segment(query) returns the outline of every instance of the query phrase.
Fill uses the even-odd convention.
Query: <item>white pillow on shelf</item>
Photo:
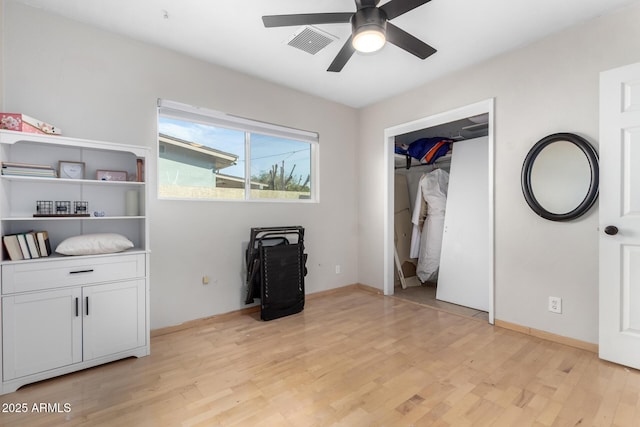
[[[105,254],[121,252],[135,246],[132,242],[124,236],[114,233],[98,233],[94,234],[89,234],[74,236],[66,239],[57,246],[55,252],[64,255],[86,255]]]

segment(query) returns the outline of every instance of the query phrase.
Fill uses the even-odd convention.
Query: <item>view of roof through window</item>
[[[286,138],[173,118],[160,115],[159,120],[159,180],[161,196],[173,197],[227,199],[309,199],[311,195],[311,156],[312,148],[310,143]],[[250,195],[246,194],[246,181],[247,161],[250,161]],[[212,191],[202,191],[207,188]]]

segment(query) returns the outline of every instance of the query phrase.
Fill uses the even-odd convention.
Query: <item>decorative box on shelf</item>
[[[8,113],[0,112],[0,129],[4,129],[29,133],[44,134],[51,134],[58,135],[62,134],[62,130],[52,125],[21,113]]]
[[[49,217],[55,218],[56,217],[89,217],[88,202],[84,201],[73,201],[73,213],[71,210],[71,201],[46,201],[38,200],[36,203],[36,212],[32,217],[40,217],[44,218]]]

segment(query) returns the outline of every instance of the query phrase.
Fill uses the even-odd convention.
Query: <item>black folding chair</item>
[[[304,228],[300,226],[289,226],[285,227],[268,227],[252,228],[249,244],[246,253],[247,276],[246,281],[247,289],[246,304],[252,304],[255,298],[261,298],[261,320],[270,320],[297,313],[303,310],[305,301],[304,278],[307,272],[306,267],[306,260],[307,256],[304,252]]]

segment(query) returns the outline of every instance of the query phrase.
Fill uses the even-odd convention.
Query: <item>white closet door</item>
[[[441,256],[436,296],[437,299],[484,311],[489,311],[489,293],[490,289],[489,266],[490,259],[489,212],[488,137],[482,137],[469,140],[457,141],[453,145]]]

